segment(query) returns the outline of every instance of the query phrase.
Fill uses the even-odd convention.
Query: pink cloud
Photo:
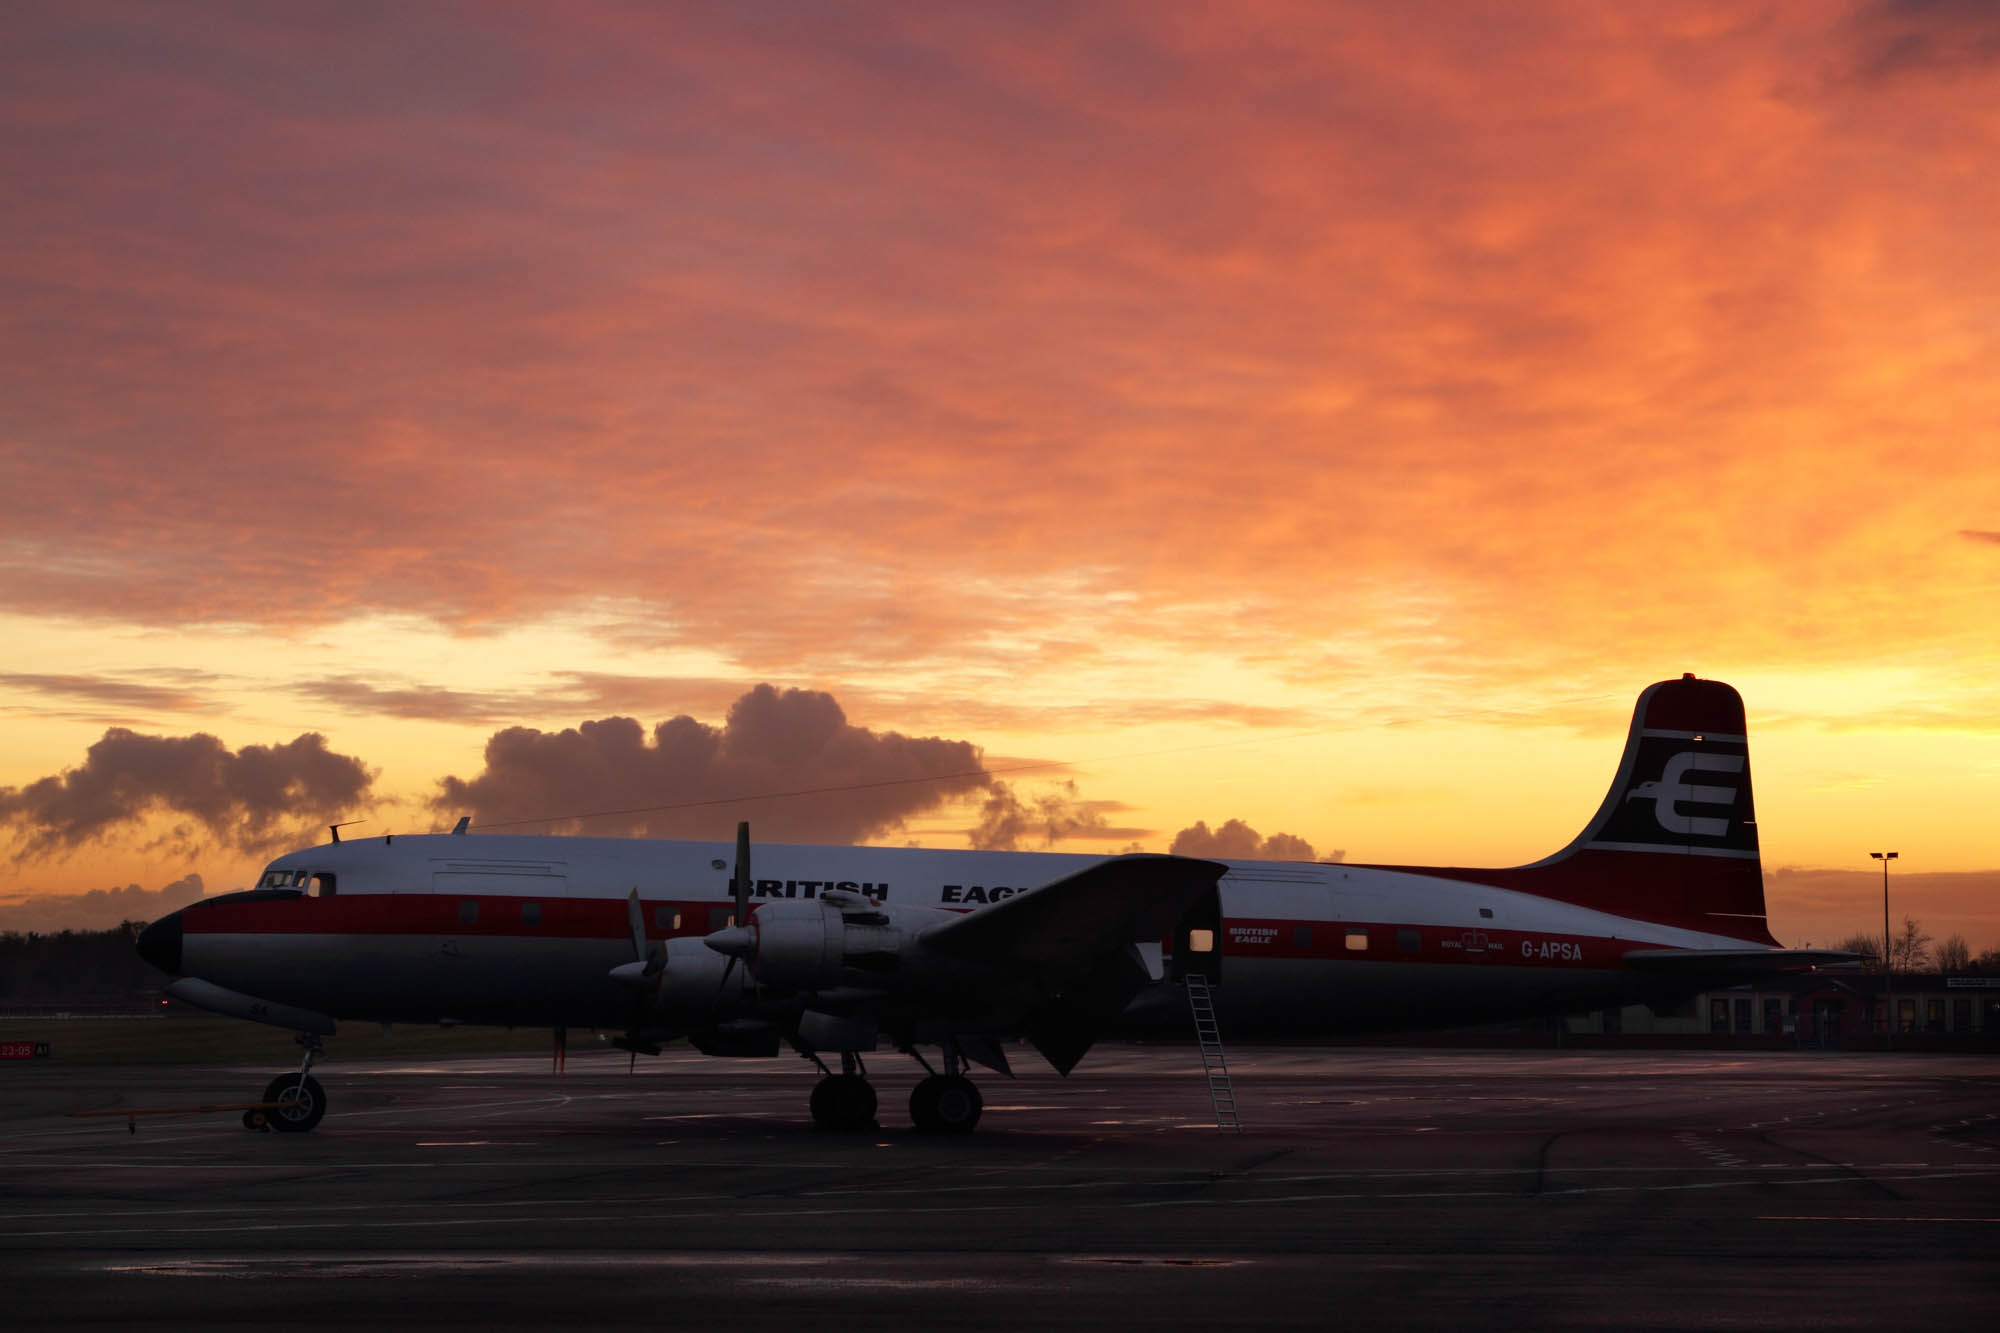
[[[1388,640],[1419,671],[1504,653],[1527,674],[1578,677],[1605,660],[1688,650],[1826,665],[1877,651],[1866,623],[1893,607],[1907,641],[1955,645],[1991,594],[1979,542],[1994,513],[1993,252],[1995,108],[1969,78],[1988,39],[1967,14],[1923,43],[1900,10],[1628,13],[1558,3],[1517,9],[1153,6],[1046,12],[874,10],[777,22],[734,10],[415,9],[329,17],[250,9],[204,25],[141,7],[69,5],[25,15],[4,59],[18,169],[0,236],[6,463],[0,605],[44,615],[301,624],[389,610],[474,629],[617,599],[642,606],[661,640],[721,647],[752,671],[806,674],[1049,636],[1048,604],[1019,591],[1057,580],[1100,635],[1296,658],[1298,635],[1350,627]],[[1436,599],[1405,641],[1397,598],[1414,588]]]
[[[538,824],[592,834],[724,838],[746,817],[762,840],[853,843],[899,830],[907,819],[988,787],[989,781],[977,746],[936,737],[914,737],[853,726],[831,694],[763,685],[740,695],[720,728],[681,714],[646,731],[631,717],[602,718],[557,732],[511,726],[488,739],[483,770],[469,779],[444,777],[431,804],[443,817],[469,816],[478,826],[540,832]]]
[[[185,854],[198,847],[202,830],[221,847],[253,855],[298,838],[306,827],[353,813],[369,803],[374,775],[359,759],[330,750],[320,733],[307,733],[276,745],[248,744],[232,750],[212,735],[161,736],[113,726],[89,747],[82,764],[16,787],[0,787],[0,825],[15,841],[18,859],[62,857],[91,844],[144,831],[154,816],[184,821],[159,838],[160,845]]]

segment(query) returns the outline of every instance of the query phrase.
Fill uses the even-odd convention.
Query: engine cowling
[[[665,965],[659,976],[655,1002],[658,1012],[681,1022],[717,1021],[737,1016],[746,1010],[746,981],[739,966],[734,976],[725,976],[730,960],[704,946],[699,938],[682,937],[667,939]]]
[[[759,984],[781,990],[817,991],[850,985],[887,989],[915,943],[916,931],[931,920],[900,922],[895,911],[869,903],[823,898],[810,900],[778,900],[760,906],[746,926],[717,932],[706,939],[709,949],[738,958]]]

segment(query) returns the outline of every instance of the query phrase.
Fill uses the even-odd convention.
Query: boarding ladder
[[[1241,1134],[1243,1130],[1219,1033],[1210,988],[1206,977],[1198,973],[1189,973],[1184,978],[1198,1043],[1201,1051],[1211,1102],[1215,1113],[1218,1132]]]

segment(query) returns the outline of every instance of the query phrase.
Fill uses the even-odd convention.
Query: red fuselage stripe
[[[618,899],[527,899],[511,896],[357,894],[344,897],[259,900],[197,904],[183,912],[184,931],[191,939],[206,935],[398,936],[629,940],[629,904]],[[1228,918],[1222,924],[1222,946],[1225,957],[1331,961],[1611,968],[1631,949],[1664,947],[1636,936],[1612,938],[1560,933],[1383,922],[1302,921],[1277,918]],[[734,909],[716,901],[641,900],[645,937],[650,941],[710,934]],[[679,928],[660,926],[662,912],[670,923],[678,914]]]

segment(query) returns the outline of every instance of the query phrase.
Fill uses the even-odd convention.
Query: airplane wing
[[[1151,977],[1137,945],[1158,942],[1173,934],[1184,917],[1211,894],[1228,868],[1218,863],[1173,856],[1135,854],[1107,860],[1078,873],[1022,893],[993,906],[929,928],[919,938],[924,948],[1033,980],[1039,998],[1021,1020],[1019,1030],[1065,1077]]]
[[[1674,979],[1697,978],[1745,982],[1765,978],[1780,978],[1810,973],[1823,968],[1845,968],[1860,964],[1863,956],[1845,951],[1814,949],[1642,949],[1624,953],[1623,962],[1634,970]]]
[[[1167,855],[1133,854],[1111,859],[922,932],[921,943],[942,953],[993,965],[1062,970],[1082,965],[1134,944],[1165,939],[1203,895],[1212,892],[1228,867],[1215,862]]]

